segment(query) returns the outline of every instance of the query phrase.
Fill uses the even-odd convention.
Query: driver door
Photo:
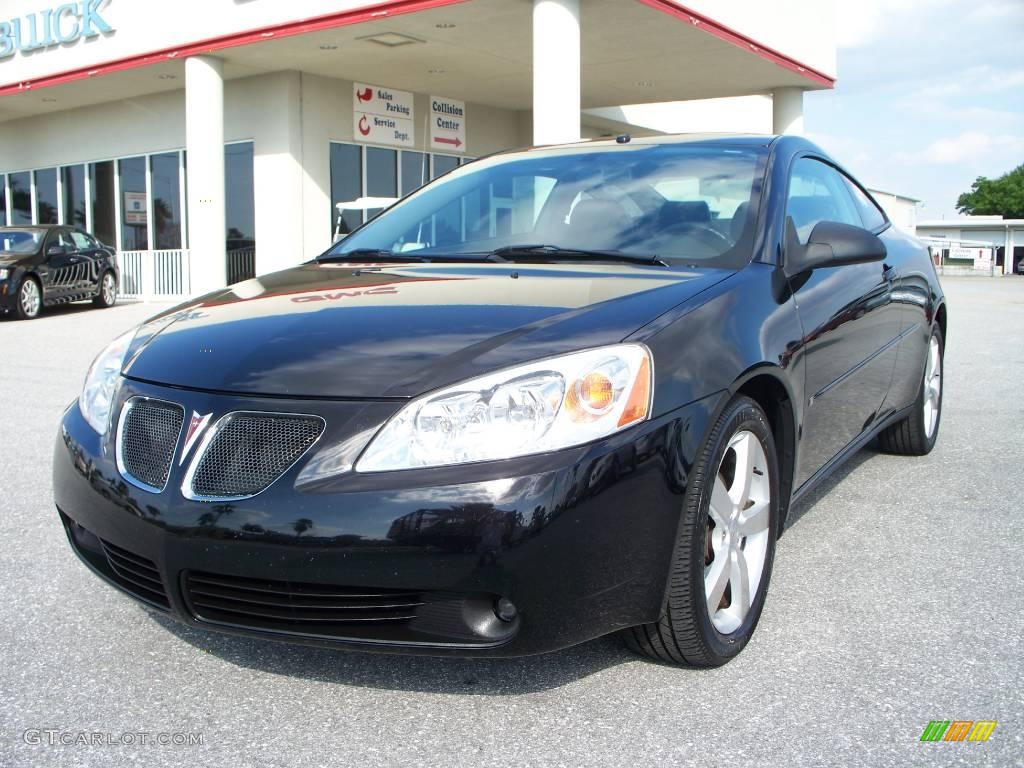
[[[805,371],[805,397],[801,447],[795,486],[802,484],[874,423],[892,380],[902,319],[899,305],[892,302],[892,287],[896,274],[883,262],[874,262],[814,269],[791,278],[791,286],[804,335],[802,342]],[[821,221],[835,221],[863,228],[863,221],[839,169],[811,157],[800,157],[792,166],[786,213],[787,249],[805,245],[813,227]]]
[[[75,292],[77,285],[76,269],[78,258],[76,257],[74,244],[64,228],[54,227],[48,234],[43,245],[43,260],[39,273],[42,283],[44,301],[48,301],[65,297]]]

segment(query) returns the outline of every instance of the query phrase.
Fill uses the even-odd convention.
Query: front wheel
[[[935,324],[930,337],[922,382],[916,402],[908,415],[879,434],[879,444],[884,451],[892,454],[922,456],[930,453],[936,442],[941,418],[943,373],[944,341],[941,329]]]
[[[94,306],[102,308],[107,308],[111,307],[116,303],[117,293],[117,288],[115,278],[113,272],[107,271],[102,277],[98,294],[94,297],[93,302]]]
[[[19,288],[14,310],[15,318],[23,320],[37,318],[42,308],[42,294],[40,286],[36,279],[30,276],[25,276]]]
[[[738,654],[749,641],[761,614],[772,569],[779,513],[779,468],[773,436],[765,414],[754,400],[738,396],[725,408],[703,446],[684,499],[683,515],[661,618],[656,622],[628,629],[623,633],[627,644],[637,652],[666,663],[705,667],[720,666]]]

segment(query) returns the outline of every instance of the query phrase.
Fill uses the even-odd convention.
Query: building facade
[[[313,258],[331,243],[339,203],[367,196],[396,198],[469,159],[511,147],[567,141],[636,129],[628,120],[599,110],[616,105],[757,95],[770,99],[774,126],[779,132],[801,130],[803,92],[832,86],[836,70],[830,2],[811,0],[739,0],[726,6],[707,0],[678,3],[667,0],[311,0],[291,4],[266,0],[184,0],[172,6],[152,0],[84,0],[56,5],[43,0],[9,0],[0,7],[0,224],[72,223],[84,226],[121,252],[125,293],[147,296],[194,294]],[[343,226],[350,229],[375,211],[348,210]]]

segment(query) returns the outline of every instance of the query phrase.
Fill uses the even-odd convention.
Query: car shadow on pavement
[[[37,317],[30,321],[17,321],[12,311],[6,314],[0,313],[0,322],[29,322],[36,323],[51,318],[77,314],[83,312],[100,311],[89,301],[76,302],[49,306],[44,307]],[[119,299],[115,307],[129,304],[138,303]]]
[[[522,695],[558,688],[609,668],[628,662],[644,663],[613,636],[601,638],[561,651],[529,657],[501,659],[413,656],[337,650],[209,632],[184,625],[155,612],[147,611],[154,621],[200,651],[211,654],[231,664],[261,672],[343,685],[426,693],[484,695]]]

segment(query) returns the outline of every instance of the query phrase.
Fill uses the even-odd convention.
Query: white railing
[[[227,283],[230,285],[251,278],[255,276],[255,248],[246,248],[242,249],[229,250],[227,253]]]
[[[121,273],[120,286],[120,296],[128,298],[138,298],[143,300],[184,298],[190,294],[190,255],[188,250],[148,250],[146,251],[121,251],[118,255]]]

